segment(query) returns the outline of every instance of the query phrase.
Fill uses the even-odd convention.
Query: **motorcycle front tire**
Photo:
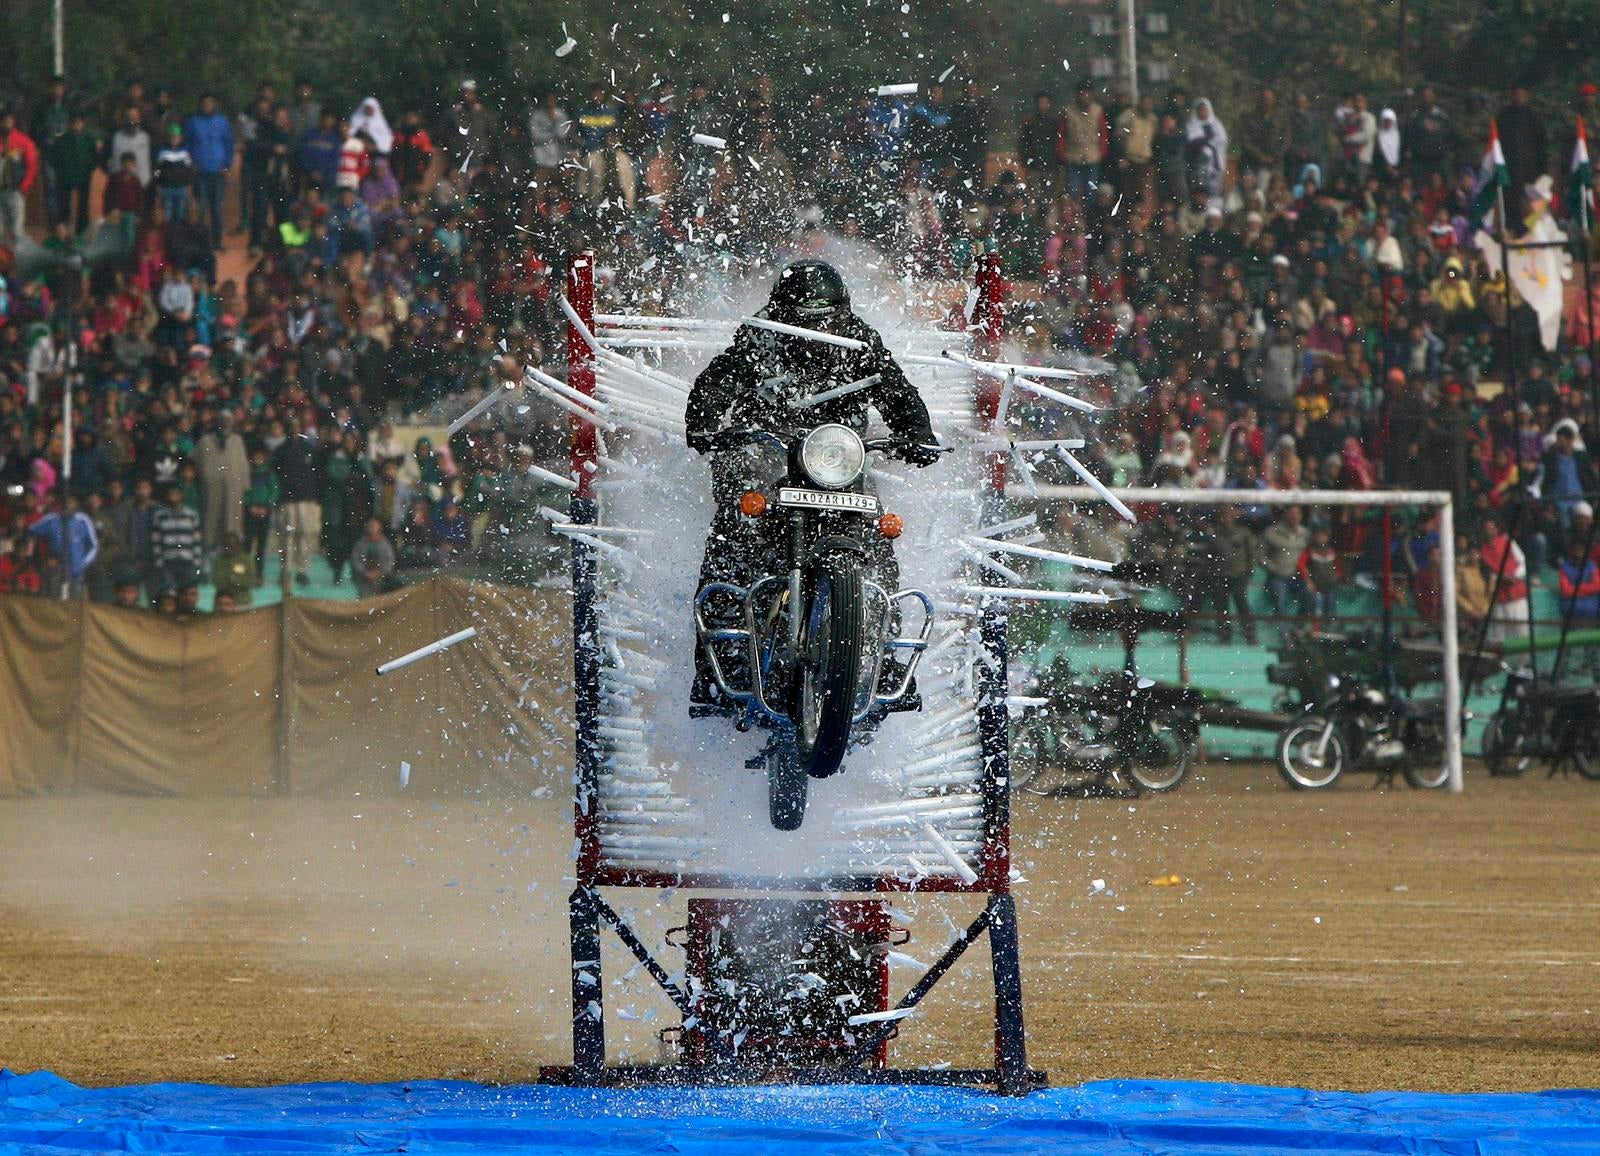
[[[768,758],[767,765],[769,808],[769,819],[774,829],[782,831],[793,831],[799,829],[804,819],[808,798],[809,778],[800,763],[793,742],[777,743]]]
[[[1280,734],[1277,745],[1277,761],[1280,774],[1290,786],[1296,789],[1325,789],[1333,786],[1346,770],[1347,754],[1343,740],[1336,727],[1330,736],[1319,766],[1307,752],[1308,748],[1314,748],[1328,724],[1324,718],[1309,716],[1286,727]]]
[[[1164,793],[1175,789],[1183,782],[1192,766],[1198,749],[1198,730],[1189,718],[1170,712],[1156,714],[1150,722],[1150,735],[1144,736],[1124,768],[1139,788],[1152,793]]]
[[[863,669],[865,606],[864,576],[860,561],[849,555],[837,552],[818,559],[810,576],[810,598],[801,639],[801,652],[795,687],[793,717],[798,761],[805,775],[825,779],[839,770],[848,746]]]
[[[1491,718],[1484,731],[1481,746],[1481,755],[1492,777],[1510,777],[1521,776],[1533,760],[1523,753],[1524,741],[1520,721],[1511,715],[1499,714]]]

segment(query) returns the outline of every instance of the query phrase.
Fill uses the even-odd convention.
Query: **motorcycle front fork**
[[[1325,758],[1328,746],[1333,735],[1335,724],[1331,718],[1326,721],[1321,734],[1318,739],[1315,751],[1315,757],[1319,762]]]

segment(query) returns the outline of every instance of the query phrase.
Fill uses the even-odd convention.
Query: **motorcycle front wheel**
[[[795,736],[798,761],[803,773],[815,778],[829,777],[840,769],[849,741],[863,666],[865,607],[862,568],[857,560],[841,553],[822,557],[811,575],[811,596],[801,641],[801,653],[794,703]]]
[[[808,798],[809,778],[800,764],[793,742],[776,743],[768,757],[767,766],[770,823],[776,830],[793,831],[799,829],[804,819]]]
[[[1126,772],[1142,789],[1154,793],[1170,792],[1182,783],[1192,766],[1198,746],[1198,731],[1190,719],[1170,713],[1160,713],[1147,723],[1148,730],[1138,736],[1137,748],[1125,765]]]
[[[1325,747],[1319,755],[1318,748],[1328,724],[1327,720],[1312,716],[1289,725],[1280,734],[1277,746],[1277,761],[1280,773],[1289,785],[1297,789],[1322,789],[1330,787],[1340,778],[1346,768],[1347,756],[1344,742],[1336,727],[1329,736]]]
[[[1423,721],[1416,724],[1407,740],[1409,762],[1401,769],[1406,782],[1414,789],[1441,789],[1448,783],[1448,770],[1443,761],[1443,739],[1442,728],[1429,721]]]
[[[1515,717],[1507,715],[1496,715],[1487,724],[1482,738],[1481,753],[1491,776],[1520,776],[1533,761],[1532,756],[1523,753],[1524,741],[1521,724]]]

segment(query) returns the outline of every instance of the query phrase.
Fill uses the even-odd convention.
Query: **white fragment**
[[[403,789],[407,787],[410,779],[411,765],[405,761],[400,762],[399,786]]]
[[[727,148],[727,141],[723,138],[697,132],[693,134],[691,139],[695,143],[703,146],[721,150]]]
[[[859,1026],[867,1024],[900,1020],[908,1017],[914,1013],[914,1007],[876,1012],[863,1013],[849,1017],[846,1022],[848,1026]]]
[[[939,75],[938,80],[941,84],[945,82],[955,69],[957,65],[953,64],[948,67]]]
[[[910,95],[916,95],[919,87],[917,83],[902,83],[881,85],[876,89],[877,96],[884,97]]]

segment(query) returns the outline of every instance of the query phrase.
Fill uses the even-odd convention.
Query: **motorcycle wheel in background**
[[[1044,712],[1035,711],[1032,716],[1013,728],[1009,746],[1010,756],[1009,761],[1013,790],[1043,797],[1050,796],[1060,779],[1051,773],[1057,754],[1053,733]]]
[[[1402,774],[1409,785],[1416,789],[1441,789],[1448,783],[1448,771],[1443,762],[1443,739],[1441,726],[1426,720],[1416,724],[1407,740],[1408,752],[1406,765],[1402,768]]]
[[[1280,773],[1289,785],[1297,789],[1324,789],[1330,787],[1342,776],[1347,764],[1347,750],[1336,727],[1330,735],[1321,757],[1316,753],[1324,731],[1329,725],[1325,719],[1312,715],[1292,724],[1280,734],[1277,746],[1277,761]]]
[[[1126,773],[1143,789],[1153,793],[1172,791],[1182,783],[1192,766],[1198,747],[1198,732],[1192,721],[1179,712],[1165,711],[1154,714],[1136,739],[1136,748],[1125,764]]]
[[[815,778],[829,777],[839,770],[846,752],[853,724],[865,649],[865,598],[863,571],[858,560],[840,552],[822,557],[810,575],[810,601],[800,641],[800,652],[795,684],[793,717],[798,762],[805,775]]]
[[[1495,715],[1487,724],[1482,738],[1481,749],[1482,756],[1491,776],[1502,777],[1520,776],[1533,761],[1532,756],[1523,753],[1524,738],[1519,720],[1510,715]]]

